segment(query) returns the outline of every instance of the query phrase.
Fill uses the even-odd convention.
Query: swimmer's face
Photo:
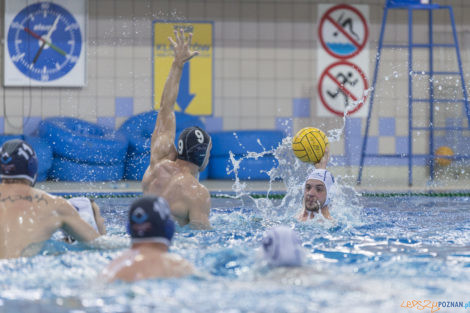
[[[325,186],[323,182],[319,180],[315,180],[311,179],[306,181],[304,192],[304,206],[306,210],[311,211],[318,211],[324,204],[326,200],[327,195],[327,191]]]

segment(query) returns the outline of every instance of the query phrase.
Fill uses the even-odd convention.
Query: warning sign
[[[367,97],[368,84],[365,75],[358,66],[346,61],[339,61],[326,68],[320,77],[318,87],[318,94],[323,105],[330,112],[343,117],[345,113],[349,115],[359,110],[363,105]]]
[[[368,27],[369,9],[368,5],[326,4],[319,4],[318,9],[317,39],[319,43],[317,47],[317,62],[316,66],[317,80],[317,116],[342,116],[346,113],[355,117],[367,117],[368,106],[364,104],[368,90],[368,78],[370,60],[369,53],[369,31]]]
[[[360,11],[354,7],[346,4],[343,4],[332,7],[326,11],[321,18],[318,30],[318,37],[322,46],[328,54],[336,58],[344,59],[348,59],[355,56],[363,50],[367,42],[369,32],[366,20]]]

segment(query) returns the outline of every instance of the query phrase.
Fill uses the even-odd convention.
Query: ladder
[[[371,157],[404,158],[408,158],[408,183],[410,187],[413,182],[413,158],[427,158],[430,171],[430,177],[433,181],[435,173],[435,154],[434,149],[435,131],[454,131],[469,130],[469,128],[463,127],[437,127],[434,122],[435,104],[457,102],[464,105],[469,127],[470,127],[470,114],[466,87],[463,73],[460,53],[454,17],[452,7],[432,3],[421,3],[429,1],[411,0],[387,0],[384,9],[372,86],[373,87],[370,96],[369,109],[366,121],[365,134],[363,139],[357,184],[361,183],[365,159]],[[374,101],[375,91],[382,50],[386,48],[404,48],[408,50],[408,142],[407,153],[401,154],[370,154],[366,153],[373,105]],[[403,45],[383,43],[388,11],[392,9],[408,10],[408,44]],[[463,99],[440,99],[435,97],[434,80],[435,75],[454,75],[460,77]],[[450,19],[452,25],[453,43],[447,44],[434,42],[433,33],[433,10],[448,10]],[[433,61],[434,53],[434,47],[454,48],[457,57],[458,71],[434,71]],[[427,10],[429,15],[428,22],[429,32],[428,39],[428,43],[422,44],[413,43],[413,12],[416,10]],[[429,124],[425,127],[416,127],[413,123],[413,104],[418,102],[424,102],[429,104]],[[425,154],[413,154],[413,131],[420,131],[429,131],[429,153]],[[425,75],[429,77],[429,97],[422,99],[413,97],[413,75]],[[417,48],[423,49],[428,49],[429,57],[429,71],[424,71],[413,68],[413,49]],[[444,157],[452,160],[469,159],[469,155],[454,155],[456,156]]]

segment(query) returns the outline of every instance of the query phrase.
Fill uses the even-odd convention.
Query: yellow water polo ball
[[[329,142],[324,132],[319,129],[311,127],[306,127],[297,132],[292,141],[292,149],[295,155],[299,159],[304,162],[314,163],[318,163],[321,159],[325,153],[325,149]]]
[[[437,149],[436,148],[435,154],[436,158],[435,160],[438,165],[443,166],[447,166],[451,164],[452,160],[447,158],[439,158],[439,156],[453,156],[454,154],[453,150],[450,147],[446,146],[442,146]]]

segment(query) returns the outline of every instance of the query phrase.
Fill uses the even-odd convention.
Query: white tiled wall
[[[320,118],[316,117],[316,50],[318,45],[316,28],[318,3],[344,3],[369,5],[370,37],[370,77],[374,67],[376,48],[385,0],[330,1],[302,0],[170,0],[88,0],[87,86],[82,88],[5,88],[0,85],[0,96],[5,108],[0,114],[4,119],[4,133],[22,133],[23,118],[30,116],[44,117],[59,115],[73,116],[93,121],[100,117],[115,116],[115,97],[132,97],[134,101],[134,114],[151,109],[152,92],[151,53],[152,21],[156,19],[178,19],[214,21],[215,68],[214,89],[214,117],[222,117],[224,130],[276,128],[276,118],[293,118],[294,132],[301,127],[314,124],[329,129],[342,126],[342,119],[338,117]],[[407,136],[407,81],[406,50],[397,49],[383,53],[380,78],[388,77],[387,81],[378,79],[374,116],[396,118],[396,136]],[[470,81],[470,8],[470,1],[450,0],[439,2],[454,6],[466,78]],[[407,15],[393,10],[389,15],[386,41],[390,42],[407,40]],[[434,20],[437,40],[448,40],[451,35],[447,16],[437,14]],[[295,98],[311,98],[310,118],[300,118],[293,116],[293,102]],[[417,14],[414,35],[418,42],[427,38],[427,21],[423,14]],[[448,69],[456,62],[444,50],[435,53],[436,68]],[[414,114],[417,124],[426,124],[428,114],[427,110],[416,108]],[[379,140],[379,150],[390,152],[394,137]],[[415,61],[426,68],[427,51],[415,52]],[[427,79],[416,80],[416,91],[425,97]],[[371,126],[371,135],[378,135],[379,129],[377,119],[373,119]],[[418,150],[426,150],[426,136],[421,136]],[[457,110],[443,108],[442,113],[453,117]],[[442,80],[442,84],[448,91],[455,82]],[[116,128],[125,120],[119,116],[116,120]],[[0,26],[3,30],[3,6],[0,6],[2,22]],[[3,48],[0,52],[3,58]]]

